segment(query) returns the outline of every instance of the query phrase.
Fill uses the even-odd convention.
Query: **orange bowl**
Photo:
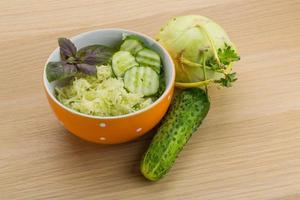
[[[49,61],[59,61],[60,59],[59,49],[57,47],[49,57],[44,68],[43,81],[48,101],[57,118],[65,128],[78,137],[91,142],[106,144],[114,144],[126,142],[133,140],[145,134],[157,124],[162,118],[168,109],[174,90],[175,74],[175,70],[173,62],[170,56],[165,49],[161,45],[151,38],[143,34],[132,31],[120,29],[103,29],[99,30],[83,33],[70,39],[76,45],[78,49],[90,45],[97,44],[101,44],[109,46],[115,46],[121,43],[124,34],[135,35],[141,39],[146,45],[160,54],[162,61],[165,75],[166,89],[162,95],[154,103],[147,107],[136,112],[124,115],[107,117],[86,115],[87,114],[80,113],[65,106],[56,99],[54,93],[54,88],[60,82],[56,81],[49,83],[46,77],[46,66]]]

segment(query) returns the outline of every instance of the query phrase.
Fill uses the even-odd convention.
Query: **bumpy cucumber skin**
[[[140,169],[143,175],[148,179],[152,181],[156,181],[166,174],[173,164],[178,155],[191,136],[198,128],[209,111],[210,103],[207,95],[202,89],[196,88],[182,90],[181,93],[176,96],[163,120],[146,153],[145,153],[141,163]]]

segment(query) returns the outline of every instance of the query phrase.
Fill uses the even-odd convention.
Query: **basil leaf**
[[[86,52],[85,56],[83,58],[79,59],[84,63],[92,65],[96,65],[98,61],[97,60],[97,55],[95,51],[89,51],[87,52]]]
[[[82,72],[86,74],[91,75],[96,74],[97,70],[95,65],[91,65],[83,63],[79,64],[77,64],[77,68]]]
[[[60,38],[59,37],[58,42],[60,48],[60,52],[61,58],[62,60],[66,60],[71,57],[75,57],[76,55],[77,49],[73,43],[69,39],[65,38]]]
[[[68,64],[65,62],[49,62],[46,67],[46,73],[48,81],[51,82],[57,80],[61,80],[70,77],[74,76],[76,74],[77,70],[76,66],[69,64]]]
[[[88,46],[81,49],[77,52],[76,57],[80,59],[83,63],[85,63],[93,65],[97,65],[106,64],[110,59],[111,58],[115,51],[113,49],[103,45],[90,45],[92,46]]]

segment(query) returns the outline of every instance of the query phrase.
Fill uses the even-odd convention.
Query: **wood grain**
[[[300,200],[300,11],[300,0],[227,0],[153,1],[137,0],[118,1],[106,0],[101,1],[89,0],[85,1],[55,0],[15,0],[13,1],[0,1],[0,81],[0,200],[23,199],[108,199],[112,200],[123,199],[166,199],[179,200],[188,199],[213,200]],[[43,91],[41,78],[44,63],[51,51],[57,46],[56,38],[62,36],[70,37],[81,32],[108,27],[121,27],[146,33],[153,36],[164,22],[172,16],[191,13],[199,14],[211,17],[225,28],[239,49],[242,59],[235,67],[239,74],[239,80],[233,88],[224,90],[210,89],[212,105],[210,112],[203,125],[193,137],[180,156],[175,166],[165,178],[156,183],[147,182],[138,172],[139,161],[150,140],[150,135],[130,143],[114,146],[100,146],[82,141],[68,133],[57,121],[49,108]]]

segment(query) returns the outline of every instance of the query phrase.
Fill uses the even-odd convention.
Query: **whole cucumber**
[[[202,89],[196,88],[192,88],[181,91],[174,99],[158,130],[142,160],[140,168],[143,175],[148,179],[152,181],[159,180],[172,166],[178,155],[191,136],[197,129],[209,111],[210,103],[207,94]]]

